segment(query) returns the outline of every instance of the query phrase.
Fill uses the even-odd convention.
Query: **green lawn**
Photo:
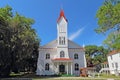
[[[61,75],[60,77],[49,77],[37,78],[33,78],[33,80],[120,80],[120,76],[118,76],[107,74],[109,75],[103,74],[98,75],[100,76],[96,75],[95,77],[77,77],[69,75],[63,74],[65,75]]]
[[[58,77],[56,78],[35,78],[32,80],[108,80],[109,79],[120,80],[120,78],[90,78],[78,77]]]
[[[111,74],[108,75],[104,74],[100,74],[99,77],[96,73],[95,77],[76,77],[72,75],[70,75],[64,74],[59,77],[55,77],[43,76],[45,77],[41,76],[43,77],[39,76],[36,76],[35,73],[30,73],[32,74],[28,73],[30,74],[26,73],[28,74],[21,72],[17,74],[13,73],[12,73],[9,75],[13,78],[30,78],[28,80],[30,79],[35,80],[106,80],[111,79],[116,80],[120,80],[120,76],[110,75]]]

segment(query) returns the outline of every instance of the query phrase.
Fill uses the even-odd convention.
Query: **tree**
[[[97,46],[95,45],[87,45],[89,46],[85,46],[85,51],[87,55],[88,53],[88,56],[92,56],[97,50]]]
[[[10,49],[10,45],[9,45],[11,34],[10,36],[11,32],[10,34],[10,29],[8,25],[8,20],[11,16],[12,17],[11,9],[12,10],[10,7],[6,6],[5,8],[0,8],[0,52],[1,50],[0,57],[0,75],[9,75],[10,71],[10,66],[11,64],[9,63],[13,62],[11,60]]]
[[[115,32],[111,32],[108,36],[106,40],[104,40],[104,42],[102,43],[104,43],[106,47],[109,47],[107,48],[111,50],[116,49],[120,49],[120,35],[119,31]]]
[[[107,56],[108,50],[103,47],[103,46],[89,45],[87,46],[85,46],[85,50],[87,62],[87,66],[90,67],[92,67],[103,62],[107,60]]]
[[[24,62],[27,63],[22,66],[26,66],[29,61],[25,59],[34,60],[36,60],[34,56],[36,55],[34,54],[38,54],[39,41],[34,29],[31,28],[31,27],[34,22],[34,20],[29,18],[27,18],[18,14],[18,13],[13,14],[12,9],[11,7],[7,6],[3,8],[0,8],[0,52],[1,50],[0,57],[0,76],[8,76],[10,73],[10,71],[16,72],[20,72],[18,71],[21,70],[21,65],[18,64],[23,64],[20,62]],[[30,72],[30,66],[28,66],[29,70]],[[27,67],[23,67],[24,70]]]
[[[120,15],[120,4],[119,0],[105,0],[104,4],[101,6],[97,12],[96,16],[98,19],[98,23],[99,27],[96,29],[94,30],[98,33],[102,33],[106,32],[110,30],[116,30],[120,29],[120,18],[119,20],[120,16],[119,13]]]
[[[120,35],[119,37],[120,33],[120,14],[119,16],[120,12],[120,0],[105,0],[104,4],[101,6],[97,12],[96,16],[98,19],[98,23],[99,27],[96,29],[94,30],[98,33],[107,33],[108,35],[107,39],[104,41],[104,44],[108,47],[109,47],[110,50],[115,49],[120,49]]]

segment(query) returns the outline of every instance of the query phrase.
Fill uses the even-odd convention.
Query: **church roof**
[[[43,48],[56,48],[57,46],[57,40],[54,40],[45,45],[41,46]]]
[[[83,47],[70,40],[68,40],[68,48],[83,48]]]
[[[111,51],[108,55],[109,56],[119,53],[120,53],[120,50],[115,50]]]
[[[57,40],[54,40],[45,45],[41,46],[41,48],[57,48]],[[70,40],[68,40],[68,48],[82,48],[84,47],[80,46],[72,41]]]
[[[65,17],[63,9],[62,11],[61,9],[59,17],[57,21],[58,23],[62,17],[67,21],[66,17]]]

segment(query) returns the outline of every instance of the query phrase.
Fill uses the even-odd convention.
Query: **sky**
[[[82,46],[83,45],[96,45],[101,46],[103,41],[106,37],[106,36],[102,34],[98,34],[93,30],[98,27],[97,23],[97,19],[95,16],[97,12],[97,11],[100,7],[103,4],[104,0],[0,0],[0,7],[4,7],[7,5],[11,6],[13,10],[13,12],[17,12],[21,15],[31,18],[35,20],[35,22],[32,26],[36,31],[38,36],[41,40],[41,45],[44,45],[57,38],[57,20],[59,16],[61,8],[62,9],[64,10],[64,13],[68,21],[68,38],[78,44]]]

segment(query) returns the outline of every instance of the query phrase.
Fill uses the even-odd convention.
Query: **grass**
[[[110,79],[113,80],[111,79],[116,80],[120,80],[120,76],[117,76],[109,74],[108,75],[104,74],[99,74],[99,75],[98,77],[97,73],[95,77],[76,77],[72,75],[71,75],[64,74],[59,77],[49,77],[37,78],[33,78],[33,80],[106,80]]]
[[[120,76],[116,76],[112,74],[106,74],[102,73],[101,75],[100,73],[100,77],[105,78],[120,78]]]
[[[36,76],[35,73],[29,73],[29,74],[25,74],[24,72],[21,72],[16,74],[15,73],[11,73],[10,76],[12,76],[12,78],[16,78],[17,79],[17,78],[28,78],[28,80],[30,79],[32,79],[32,80],[107,80],[107,79],[111,79],[111,78],[115,80],[120,80],[120,76],[110,75],[109,73],[107,76],[106,74],[99,74],[99,78],[97,74],[95,75],[95,77],[79,77],[79,76],[78,77],[75,77],[76,76],[70,75],[70,74],[68,75],[67,74],[63,74],[61,76],[58,76],[58,77],[52,76],[51,78],[50,76]],[[10,78],[11,78],[11,77]]]
[[[120,80],[120,78],[90,78],[78,77],[60,77],[58,78],[39,78],[35,79],[35,78],[32,80],[108,80],[109,79]]]
[[[17,73],[11,72],[10,76],[14,77],[15,76],[21,76],[25,74],[24,72]]]
[[[68,74],[62,74],[61,77],[74,77],[74,75]]]
[[[120,80],[120,76],[118,76],[107,74],[109,75],[104,74],[100,74],[98,78],[98,75],[97,75],[94,77],[76,77],[72,75],[62,74],[64,75],[62,75],[59,77],[49,77],[37,78],[33,78],[33,80],[106,80],[110,79],[113,80],[111,79],[116,80]]]

